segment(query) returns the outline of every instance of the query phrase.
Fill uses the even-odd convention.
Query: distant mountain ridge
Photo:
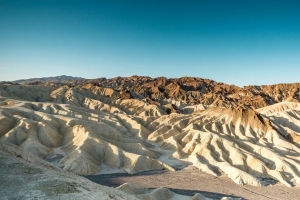
[[[129,77],[118,77],[107,79],[108,78],[86,79],[77,77],[65,76],[31,79],[14,81],[13,83],[50,86],[58,87],[62,86],[77,87],[82,87],[91,89],[104,88],[109,88],[111,91],[110,95],[114,94],[114,98],[123,98],[145,99],[148,103],[156,105],[161,105],[164,100],[172,103],[168,106],[170,110],[175,111],[173,108],[178,108],[178,105],[173,105],[177,102],[194,105],[201,104],[207,106],[228,107],[239,107],[256,109],[271,105],[285,101],[296,102],[300,102],[300,83],[267,85],[257,86],[250,86],[240,87],[219,82],[214,81],[209,79],[205,79],[194,77],[168,78],[164,77],[153,78],[146,76],[137,76],[136,75]]]
[[[66,81],[83,80],[85,79],[80,77],[75,77],[63,75],[60,76],[50,77],[34,78],[27,79],[23,79],[12,81],[13,83],[24,84],[30,84],[36,82],[46,82],[61,83]]]

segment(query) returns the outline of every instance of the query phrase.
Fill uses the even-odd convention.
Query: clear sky
[[[194,76],[241,86],[281,83],[300,82],[300,1],[296,0],[202,0],[194,1],[160,0],[156,1],[144,0],[109,0],[105,1],[77,0],[40,0],[36,1],[0,0],[0,81],[28,78],[67,75],[89,78],[140,75],[155,77],[162,76],[171,77]]]

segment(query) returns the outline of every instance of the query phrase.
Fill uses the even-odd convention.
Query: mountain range
[[[300,102],[300,83],[267,85],[257,86],[250,86],[240,87],[219,82],[208,79],[197,78],[193,77],[171,78],[170,79],[163,77],[153,78],[145,76],[118,77],[109,79],[105,78],[89,79],[85,79],[77,77],[65,76],[57,76],[59,77],[39,78],[14,81],[12,83],[36,85],[50,85],[54,86],[67,85],[71,87],[77,86],[81,86],[89,84],[103,88],[109,88],[114,95],[113,98],[123,98],[146,99],[148,103],[159,105],[165,100],[172,101],[175,106],[177,102],[193,105],[202,104],[205,106],[240,107],[256,109],[275,104],[283,101],[296,102]],[[109,93],[108,96],[112,97]],[[120,95],[115,95],[117,93]]]

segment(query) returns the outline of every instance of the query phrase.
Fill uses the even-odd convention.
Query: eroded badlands
[[[0,87],[0,142],[4,145],[17,148],[54,166],[79,175],[90,175],[117,172],[125,172],[131,174],[152,170],[181,170],[187,166],[192,165],[201,171],[217,177],[225,174],[236,183],[257,186],[262,186],[266,185],[265,179],[273,179],[289,187],[300,185],[300,144],[300,103],[286,101],[254,110],[243,107],[233,107],[229,108],[196,104],[179,104],[171,99],[166,99],[177,112],[169,113],[165,106],[150,104],[147,99],[141,98],[126,99],[122,98],[113,98],[115,92],[109,88],[87,85],[73,87],[65,86],[21,85],[2,83]],[[127,185],[121,190],[143,190],[132,185]],[[165,193],[170,196],[169,191],[155,191]]]

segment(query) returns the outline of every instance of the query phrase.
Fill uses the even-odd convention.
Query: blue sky
[[[170,77],[192,76],[212,79],[216,81],[239,85],[253,85],[300,82],[300,1],[256,0],[242,0],[170,1],[161,0],[157,1],[139,0],[125,1],[109,0],[105,1],[53,0],[24,1],[14,0],[0,0],[0,81],[28,78],[67,75],[89,78],[140,75],[155,77],[161,76]]]

